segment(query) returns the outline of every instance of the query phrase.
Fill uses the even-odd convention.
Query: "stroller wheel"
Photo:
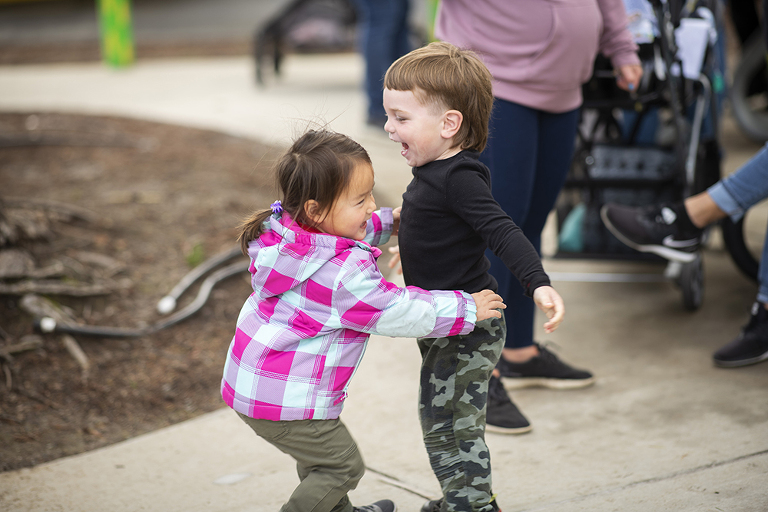
[[[730,89],[730,99],[734,118],[741,129],[747,136],[758,142],[764,142],[768,140],[768,111],[765,106],[768,99],[768,91],[766,91],[766,54],[765,43],[762,38],[762,34],[758,34],[747,43],[740,62],[734,73],[732,85]]]
[[[744,224],[745,218],[742,217],[739,221],[734,223],[730,218],[726,217],[721,222],[721,227],[725,246],[735,264],[746,276],[755,281],[757,281],[759,266],[759,253],[754,253],[748,246],[745,240],[745,229]]]
[[[695,311],[699,309],[702,303],[703,299],[704,278],[702,257],[700,251],[696,256],[695,260],[689,263],[682,264],[679,275],[677,279],[677,283],[680,287],[682,291],[683,304],[685,308],[690,311]]]

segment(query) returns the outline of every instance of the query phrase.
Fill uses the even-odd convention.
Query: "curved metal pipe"
[[[219,282],[238,273],[248,271],[250,261],[233,263],[218,270],[206,278],[202,283],[195,299],[189,304],[163,321],[157,323],[152,327],[150,332],[155,332],[180,322],[200,310],[209,298],[210,293],[215,285]]]
[[[195,299],[188,305],[173,315],[153,325],[142,328],[127,328],[61,323],[50,317],[44,317],[35,321],[35,326],[41,333],[62,333],[115,338],[138,337],[153,333],[171,326],[184,320],[191,316],[201,309],[207,301],[214,286],[221,281],[241,272],[247,271],[249,266],[250,262],[237,262],[222,268],[213,273],[204,280]]]
[[[214,256],[197,266],[184,276],[168,294],[158,301],[156,308],[161,315],[165,315],[170,313],[176,308],[178,299],[191,285],[206,273],[217,266],[237,256],[243,254],[239,245],[227,251]]]

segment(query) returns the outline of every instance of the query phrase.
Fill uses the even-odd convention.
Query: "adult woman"
[[[434,31],[438,38],[475,51],[482,57],[494,77],[494,112],[491,119],[489,142],[480,159],[491,169],[493,195],[540,252],[542,229],[565,180],[572,154],[582,98],[580,86],[591,77],[595,58],[599,52],[610,58],[617,73],[617,84],[626,90],[636,88],[642,73],[635,43],[627,29],[626,9],[620,0],[441,0]],[[507,305],[508,335],[498,370],[507,385],[542,385],[555,388],[583,387],[595,382],[590,372],[572,368],[533,340],[534,306],[506,267],[490,253],[491,273],[499,283],[499,292]],[[521,433],[531,430],[528,421],[502,392],[489,399],[487,423],[497,431]],[[501,389],[496,382],[490,388]]]

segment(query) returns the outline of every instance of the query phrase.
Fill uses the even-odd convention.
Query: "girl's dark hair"
[[[310,226],[315,225],[303,207],[309,199],[316,201],[323,217],[328,214],[337,199],[349,185],[353,171],[361,163],[372,164],[366,149],[347,136],[324,129],[309,131],[299,137],[278,161],[274,168],[279,189],[282,196],[281,201],[283,210],[299,223]],[[238,239],[243,253],[247,255],[248,244],[263,232],[263,224],[273,212],[268,208],[255,212],[242,222]]]

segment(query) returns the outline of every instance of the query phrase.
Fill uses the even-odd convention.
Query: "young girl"
[[[416,287],[400,288],[384,280],[375,262],[381,251],[373,246],[387,242],[399,221],[388,208],[374,213],[374,174],[369,156],[361,146],[344,135],[322,130],[309,132],[298,138],[276,165],[277,179],[283,198],[244,221],[239,238],[244,252],[250,257],[253,291],[241,310],[225,364],[221,390],[223,398],[257,434],[296,460],[300,483],[282,510],[394,512],[396,506],[386,499],[365,507],[352,507],[347,495],[364,475],[364,463],[349,432],[339,418],[349,381],[358,367],[370,334],[411,337],[439,337],[470,333],[476,322],[501,315],[502,301],[489,289],[473,294],[455,291],[425,291]]]

